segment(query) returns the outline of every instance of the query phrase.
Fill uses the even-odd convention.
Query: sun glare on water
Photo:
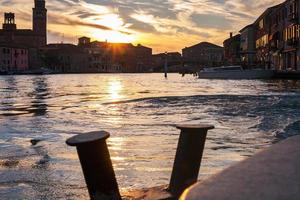
[[[123,97],[121,93],[123,88],[123,87],[122,83],[118,80],[111,80],[108,85],[107,90],[110,96],[110,99],[113,100],[118,100],[122,98]]]

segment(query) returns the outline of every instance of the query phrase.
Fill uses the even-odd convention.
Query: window
[[[268,44],[268,35],[267,34],[263,36],[256,41],[256,48],[264,47],[265,46]]]
[[[300,37],[300,25],[295,25],[287,28],[283,31],[284,41],[286,41],[290,39],[299,39]]]
[[[264,27],[264,20],[263,19],[259,21],[259,29],[263,29]]]

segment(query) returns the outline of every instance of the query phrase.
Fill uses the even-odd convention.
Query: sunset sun
[[[103,26],[108,27],[108,29],[112,29],[110,30],[105,30],[93,29],[91,33],[92,37],[97,40],[102,41],[104,40],[109,42],[118,43],[131,43],[135,41],[136,40],[136,36],[131,32],[127,30],[130,25],[131,24],[125,24],[122,18],[119,17],[119,15],[113,14],[107,14],[95,18],[91,20],[92,23]]]
[[[122,32],[111,30],[113,31],[104,31],[94,30],[91,34],[94,39],[100,41],[104,41],[116,43],[131,43],[135,41],[136,41],[136,36],[132,35],[134,34],[130,34],[120,33]]]

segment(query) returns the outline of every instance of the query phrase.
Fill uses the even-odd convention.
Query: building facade
[[[300,69],[300,48],[299,41],[300,35],[300,31],[299,8],[299,0],[289,0],[284,3],[283,11],[284,9],[285,11],[285,23],[283,31],[282,30],[283,36],[283,41],[284,49],[282,53],[282,57],[283,63],[281,68],[282,70],[286,70],[299,71]]]
[[[0,45],[5,46],[23,47],[28,49],[28,56],[29,64],[30,68],[38,68],[40,64],[38,57],[39,57],[37,49],[46,46],[47,42],[47,12],[45,0],[35,0],[34,3],[33,14],[32,29],[18,29],[15,20],[15,13],[4,13],[4,21],[2,27],[0,30]]]
[[[300,71],[300,11],[300,0],[287,0],[283,2],[267,9],[261,14],[253,24],[247,26],[240,31],[241,35],[240,47],[241,59],[242,63],[249,66],[254,66],[269,69],[288,71]]]
[[[220,46],[210,43],[206,42],[202,42],[193,46],[184,48],[182,51],[182,53],[184,65],[197,66],[202,67],[215,66],[220,65],[223,61],[224,48]]]
[[[241,62],[243,66],[254,66],[256,63],[256,56],[255,37],[255,30],[253,24],[252,24],[245,27],[241,30],[240,31],[241,36],[240,43],[240,56]]]
[[[15,13],[4,13],[4,22],[2,28],[0,31],[0,44],[6,44],[20,46],[24,46],[28,48],[38,48],[46,45],[47,41],[47,10],[45,6],[45,0],[35,0],[35,6],[33,9],[33,30],[27,29],[17,29],[17,26],[15,22]]]
[[[268,28],[267,42],[269,63],[268,68],[280,70],[296,71],[300,71],[300,45],[299,40],[300,36],[299,15],[299,0],[288,0],[280,4],[270,8],[266,12],[266,20],[268,23],[267,30]]]
[[[169,66],[176,65],[182,65],[182,57],[180,53],[178,52],[167,52],[165,53],[161,53],[152,55],[153,68],[154,67],[156,69],[163,68],[165,64],[166,60],[166,58]]]
[[[226,40],[225,40],[223,44],[224,46],[224,59],[225,59],[227,63],[225,64],[233,65],[240,64],[240,52],[241,36],[242,35],[238,34],[234,36],[232,35],[234,34],[230,33],[230,37]]]
[[[43,62],[43,66],[55,72],[62,73],[71,73],[92,72],[90,71],[89,70],[89,66],[88,55],[75,45],[71,44],[48,44],[48,45],[40,49],[41,58]]]
[[[104,42],[99,42],[97,41],[91,42],[91,39],[87,37],[81,37],[83,38],[79,38],[78,45],[78,47],[84,51],[87,54],[88,58],[88,66],[86,69],[91,72],[108,73],[117,73],[121,72],[121,68],[118,64],[114,63],[113,64],[112,54],[109,48],[108,47],[108,43]]]
[[[136,57],[137,60],[135,61],[137,62],[136,67],[136,71],[139,72],[151,72],[152,70],[152,49],[148,47],[144,46],[140,44],[138,44],[134,49]]]
[[[50,44],[40,49],[40,53],[42,56],[43,66],[59,73],[129,73],[146,72],[151,63],[152,49],[139,45],[135,46],[131,44],[123,43],[113,43],[94,41],[87,37],[82,37],[78,39],[78,45],[59,43],[61,44]]]
[[[269,8],[262,14],[259,17],[253,24],[256,31],[255,32],[255,39],[256,55],[257,63],[260,67],[264,67],[270,69],[271,67],[270,58],[270,54],[269,35],[269,28],[271,24],[270,20],[269,19],[269,15],[272,9],[275,9],[276,5],[275,7]]]
[[[0,44],[0,71],[3,72],[21,72],[27,70],[28,70],[29,66],[28,53],[28,49],[24,48],[8,46],[1,46]]]
[[[90,56],[90,61],[93,61],[92,66],[96,66],[98,65],[102,67],[100,72],[118,72],[128,73],[147,72],[151,71],[152,67],[152,49],[139,44],[135,46],[129,43],[112,43],[95,41],[91,42],[91,39],[87,37],[79,38],[78,46],[86,51]]]

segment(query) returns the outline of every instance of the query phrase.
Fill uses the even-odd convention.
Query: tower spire
[[[40,46],[42,46],[46,45],[47,41],[47,13],[46,4],[45,0],[34,0],[34,5],[35,7],[33,9],[33,30],[35,34],[39,37],[39,42]]]

